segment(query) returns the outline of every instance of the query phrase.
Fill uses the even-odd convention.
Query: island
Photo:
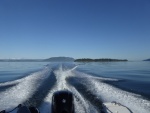
[[[74,58],[68,57],[53,57],[46,59],[43,61],[56,62],[73,62],[74,60]]]
[[[126,59],[112,59],[108,58],[94,59],[87,58],[83,58],[81,59],[76,59],[75,62],[112,62],[125,61],[129,61]]]
[[[110,62],[125,61],[129,61],[126,59],[113,59],[107,58],[95,59],[87,58],[75,59],[71,57],[50,57],[52,58],[44,59],[0,59],[0,62]]]
[[[142,60],[145,61],[150,61],[150,59],[145,59],[147,60]]]

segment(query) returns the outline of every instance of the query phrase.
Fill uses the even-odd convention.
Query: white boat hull
[[[124,106],[119,103],[114,102],[111,102],[107,103],[103,103],[103,112],[106,113],[133,113],[130,109],[125,106]]]

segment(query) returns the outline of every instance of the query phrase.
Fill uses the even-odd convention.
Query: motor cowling
[[[72,92],[68,91],[58,91],[54,93],[52,99],[52,113],[74,113],[74,101]]]

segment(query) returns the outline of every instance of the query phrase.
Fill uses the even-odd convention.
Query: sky
[[[53,57],[58,56],[64,56],[76,58],[114,58],[118,59],[139,60],[150,58],[150,0],[0,0],[0,59],[15,58],[36,58],[36,59]]]

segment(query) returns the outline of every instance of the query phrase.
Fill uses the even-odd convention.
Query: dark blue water
[[[76,113],[100,113],[100,108],[102,102],[107,102],[116,101],[130,108],[135,113],[149,113],[150,111],[150,62],[128,62],[113,62],[91,63],[76,63],[72,62],[68,63],[32,62],[0,62],[0,110],[13,108],[14,107],[21,103],[27,105],[33,105],[39,107],[41,113],[50,113],[51,109],[51,99],[54,92],[60,90],[65,90],[63,89],[69,90],[74,93]]]
[[[79,70],[90,74],[94,76],[103,77],[118,79],[118,81],[107,81],[105,80],[104,82],[115,86],[124,90],[125,90],[139,94],[149,99],[150,99],[150,66],[150,62],[142,61],[137,62],[137,61],[128,62],[113,62],[95,63],[87,63],[78,67]]]
[[[43,66],[47,64],[48,63],[42,62],[44,63],[40,62],[0,62],[0,82],[5,82],[15,80],[29,75],[30,73],[35,72],[35,71],[40,69],[44,67]]]

